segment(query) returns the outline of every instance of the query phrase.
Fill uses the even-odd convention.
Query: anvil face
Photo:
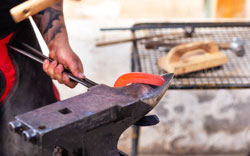
[[[61,147],[62,149],[66,150],[69,156],[74,155],[75,151],[78,151],[78,156],[118,156],[119,152],[117,149],[117,142],[122,132],[139,120],[151,110],[157,104],[168,88],[174,74],[164,74],[165,82],[161,87],[155,87],[144,84],[132,84],[128,86],[119,88],[115,88],[104,85],[98,85],[89,89],[87,92],[63,101],[57,102],[15,117],[16,121],[10,122],[11,129],[22,136],[29,142],[30,142],[35,146],[39,146],[43,155],[51,155],[55,146]]]

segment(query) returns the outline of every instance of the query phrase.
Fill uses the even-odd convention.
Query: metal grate
[[[210,40],[219,43],[231,42],[234,36],[246,42],[244,46],[245,51],[245,55],[241,57],[236,56],[230,49],[226,50],[219,50],[228,56],[228,62],[224,66],[209,69],[180,76],[174,78],[170,88],[175,89],[207,89],[230,88],[250,88],[250,23],[238,23],[230,25],[230,24],[209,23],[209,27],[205,27],[205,24],[197,23],[185,23],[176,25],[175,23],[169,24],[156,24],[152,23],[150,24],[140,24],[134,25],[132,31],[135,37],[140,37],[152,35],[165,34],[169,34],[161,37],[157,37],[145,40],[134,41],[133,46],[132,61],[132,65],[133,71],[140,71],[159,75],[165,72],[159,68],[157,64],[157,60],[161,57],[167,55],[168,49],[164,48],[150,49],[145,49],[145,43],[149,41],[155,41],[164,40],[170,43],[183,43],[204,40]],[[184,28],[188,26],[195,29],[195,31],[191,37],[184,37]],[[176,34],[180,34],[183,35],[178,37]]]

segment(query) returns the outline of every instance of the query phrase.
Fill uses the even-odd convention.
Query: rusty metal
[[[35,147],[39,147],[39,156],[48,156],[56,153],[54,147],[59,147],[60,151],[64,151],[65,156],[125,156],[122,152],[117,149],[117,143],[121,134],[129,127],[141,119],[151,110],[155,107],[167,90],[174,74],[164,74],[165,83],[162,86],[158,87],[142,84],[132,84],[126,87],[114,88],[102,84],[89,88],[87,92],[63,101],[57,102],[52,104],[15,117],[15,120],[9,123],[12,131],[27,140],[27,144],[31,143]]]

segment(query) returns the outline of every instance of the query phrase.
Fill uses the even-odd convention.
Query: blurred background
[[[65,0],[64,9],[66,23],[69,35],[70,41],[76,53],[81,56],[85,69],[85,73],[88,77],[97,79],[96,81],[107,84],[112,85],[116,79],[118,77],[123,73],[130,71],[129,58],[131,43],[120,44],[100,48],[96,48],[95,44],[101,41],[116,39],[117,40],[131,37],[131,32],[129,31],[102,32],[99,28],[122,27],[128,28],[132,26],[133,24],[143,22],[170,22],[201,21],[240,21],[250,19],[250,0],[222,0],[217,2],[217,0],[174,0],[176,1],[168,0],[116,0]],[[67,91],[66,86],[61,94],[63,99],[79,93],[78,89]],[[111,57],[117,57],[117,59],[111,59]],[[226,4],[225,8],[222,7]]]
[[[131,52],[131,42],[102,47],[96,47],[95,44],[103,41],[123,39],[131,37],[131,31],[112,31],[102,32],[99,28],[122,27],[130,27],[134,24],[140,22],[190,22],[194,21],[198,22],[207,21],[248,21],[250,17],[250,0],[64,0],[64,7],[65,19],[68,31],[70,42],[74,50],[80,57],[84,66],[85,75],[94,81],[112,86],[117,78],[125,73],[131,72],[130,56]],[[160,156],[167,155],[177,155],[175,154],[188,155],[193,154],[200,155],[204,154],[209,155],[248,155],[250,139],[247,123],[250,123],[248,113],[250,110],[250,92],[248,89],[236,90],[221,90],[169,90],[166,96],[153,112],[159,116],[161,122],[157,126],[142,128],[140,137],[139,150],[140,155]],[[59,90],[62,99],[64,99],[86,92],[86,88],[79,85],[75,89],[70,89],[55,82]],[[128,153],[131,153],[131,130],[129,129],[121,137],[119,143],[119,148]],[[209,134],[204,127],[205,123],[219,128]],[[240,127],[235,133],[231,133],[230,128]],[[222,108],[227,108],[223,113]],[[43,48],[46,53],[46,47]]]

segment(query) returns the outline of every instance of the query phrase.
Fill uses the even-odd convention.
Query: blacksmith
[[[7,48],[7,44],[24,49],[20,44],[20,41],[30,45],[39,50],[40,48],[36,37],[30,22],[27,20],[17,24],[15,23],[10,15],[9,10],[13,7],[22,2],[21,0],[0,0],[0,156],[33,156],[38,155],[37,150],[28,146],[23,146],[23,141],[8,131],[8,122],[13,119],[16,115],[29,111],[56,101],[59,99],[58,94],[52,82],[51,78],[56,80],[72,88],[77,84],[69,80],[68,76],[61,73],[66,66],[73,74],[75,76],[81,79],[84,79],[82,63],[79,58],[72,50],[69,44],[67,33],[65,26],[63,14],[62,3],[59,3],[37,14],[33,18],[50,50],[49,56],[56,61],[50,63],[48,60],[44,61],[43,67],[34,61],[26,57],[16,53]]]

